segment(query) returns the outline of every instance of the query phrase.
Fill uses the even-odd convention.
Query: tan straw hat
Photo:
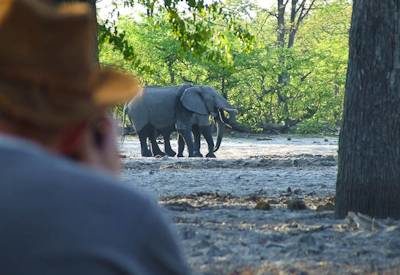
[[[136,95],[140,90],[139,84],[136,78],[115,70],[100,68],[96,60],[96,25],[94,13],[88,4],[80,3],[73,3],[56,6],[51,6],[37,0],[0,0],[0,116],[8,117],[36,125],[48,127],[58,126],[89,117],[102,108],[127,101]]]

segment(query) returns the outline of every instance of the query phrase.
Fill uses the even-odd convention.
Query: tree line
[[[350,23],[351,5],[345,0],[324,1],[320,0],[278,0],[277,5],[267,8],[262,8],[247,0],[231,0],[220,2],[215,2],[215,6],[199,8],[202,1],[186,1],[189,5],[182,10],[161,4],[168,1],[142,1],[131,3],[133,9],[139,5],[146,7],[145,12],[134,17],[120,17],[117,22],[100,21],[99,34],[100,61],[105,64],[116,64],[140,76],[145,85],[172,85],[187,82],[215,87],[230,102],[239,109],[238,119],[249,131],[262,132],[335,133],[340,126],[348,55],[348,31]]]

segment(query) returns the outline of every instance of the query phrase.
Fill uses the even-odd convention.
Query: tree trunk
[[[373,0],[354,0],[353,7],[352,24],[350,34],[350,51],[346,87],[343,124],[340,135],[338,173],[336,187],[336,217],[341,218],[346,216],[349,211],[359,212],[375,217],[383,218],[387,217],[400,218],[400,30],[400,0],[377,1]]]
[[[221,91],[222,95],[226,100],[227,98],[227,94],[225,84],[225,78],[223,75],[221,78]]]
[[[278,0],[278,11],[277,18],[278,22],[277,39],[278,46],[282,48],[285,44],[285,13],[286,5],[284,2],[284,0]]]
[[[285,12],[287,3],[282,0],[278,0],[278,8],[277,21],[278,25],[277,34],[277,44],[279,48],[283,49],[285,46],[286,29],[285,22]],[[279,73],[278,78],[278,85],[279,83],[281,87],[282,86],[286,85],[287,73],[285,70],[283,72]],[[279,54],[279,63],[281,64],[285,63],[285,58],[281,51]]]
[[[165,58],[165,59],[167,66],[169,76],[170,80],[170,84],[174,85],[175,83],[175,76],[174,65],[176,61],[176,56],[173,54],[170,55]]]
[[[288,48],[292,48],[294,44],[296,33],[297,31],[295,21],[296,21],[296,17],[298,12],[297,8],[297,4],[298,0],[292,0],[291,6],[290,19],[290,27],[288,43]]]

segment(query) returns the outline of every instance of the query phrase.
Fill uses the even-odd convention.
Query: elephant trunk
[[[229,114],[229,118],[227,118],[222,112],[222,118],[226,125],[229,125],[229,129],[230,128],[237,131],[242,132],[248,132],[242,125],[238,124],[237,119],[236,121],[236,116],[237,112],[235,111],[233,112],[228,112]]]
[[[219,148],[221,144],[223,135],[224,133],[224,123],[221,118],[222,117],[218,117],[217,119],[216,117],[217,134],[217,138],[216,145],[214,149],[214,152],[216,152]],[[219,111],[220,113],[224,111]]]

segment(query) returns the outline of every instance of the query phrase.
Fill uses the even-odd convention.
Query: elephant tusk
[[[237,114],[238,114],[238,110],[233,108],[222,108],[228,112],[233,112]]]
[[[224,125],[231,129],[232,129],[232,126],[225,122],[225,120],[222,115],[222,111],[219,111],[218,113],[220,121],[223,122]]]
[[[223,122],[224,122],[224,120],[222,116],[221,111],[219,111],[218,114],[219,115],[219,119]]]

